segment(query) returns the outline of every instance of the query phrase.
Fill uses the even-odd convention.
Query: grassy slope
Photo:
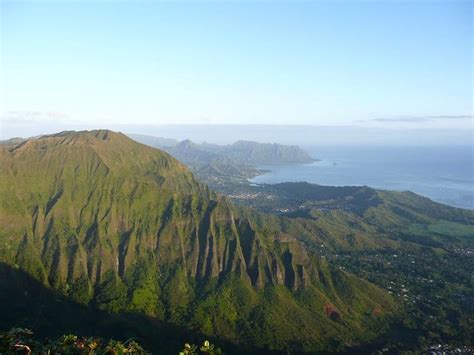
[[[378,285],[398,296],[400,306],[406,307],[406,314],[391,332],[388,342],[399,349],[426,348],[434,343],[449,343],[455,346],[472,345],[474,341],[474,285],[472,275],[474,264],[474,211],[455,208],[440,204],[410,192],[379,191],[365,187],[327,187],[301,183],[287,183],[269,187],[271,194],[282,197],[278,206],[304,206],[299,210],[287,213],[288,218],[280,219],[283,230],[299,236],[309,250],[324,256],[333,263]],[[253,205],[259,208],[258,202]]]
[[[293,348],[304,350],[332,350],[367,341],[383,332],[385,319],[394,308],[393,297],[369,283],[337,269],[315,255],[307,253],[293,233],[305,228],[286,225],[287,221],[248,210],[234,208],[226,199],[218,198],[204,186],[197,183],[185,167],[165,153],[136,143],[122,135],[108,131],[68,132],[1,147],[0,226],[0,260],[27,272],[46,285],[79,302],[113,312],[134,311],[232,340],[274,349]],[[321,230],[304,229],[306,235],[317,235]]]

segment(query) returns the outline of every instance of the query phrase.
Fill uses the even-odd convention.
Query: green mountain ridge
[[[198,144],[187,139],[180,142],[169,139],[151,136],[130,134],[131,138],[141,143],[165,150],[179,160],[192,166],[209,164],[216,159],[221,159],[225,158],[234,164],[247,165],[284,164],[309,163],[314,161],[307,152],[297,146],[291,145],[284,145],[273,143],[262,143],[251,141],[240,140],[232,144],[224,145],[211,144],[207,143]]]
[[[226,154],[229,158],[239,161],[254,164],[276,164],[299,163],[309,163],[315,161],[306,152],[297,146],[282,145],[274,143],[259,143],[251,141],[246,141],[240,140],[225,148]]]
[[[397,297],[399,308],[403,310],[403,315],[386,335],[383,348],[399,351],[427,350],[440,344],[461,348],[466,346],[470,349],[474,343],[474,279],[471,274],[474,267],[474,211],[447,206],[410,192],[402,192],[378,190],[365,186],[346,186],[342,187],[324,186],[305,183],[283,183],[272,185],[247,186],[231,184],[225,188],[231,199],[236,203],[279,216],[284,223],[280,226],[299,236],[299,240],[305,244],[306,249],[326,258],[330,263],[370,281]]]
[[[99,131],[65,132],[0,146],[1,175],[0,200],[0,261],[26,272],[44,284],[77,302],[112,312],[136,312],[231,341],[268,349],[308,351],[324,350],[331,351],[366,343],[380,335],[387,329],[387,320],[395,309],[394,298],[376,286],[332,265],[325,258],[307,250],[299,230],[309,238],[312,231],[296,226],[295,222],[236,207],[226,198],[218,196],[196,180],[186,167],[166,153],[135,142],[119,132]]]
[[[225,186],[231,181],[238,184],[247,184],[249,178],[255,177],[264,171],[256,167],[262,165],[297,164],[308,163],[315,161],[306,152],[297,146],[292,146],[277,144],[261,143],[250,141],[238,141],[232,144],[222,145],[206,143],[198,144],[188,139],[182,141],[146,135],[129,134],[130,137],[138,142],[166,151],[174,157],[188,166],[200,181],[215,189]]]

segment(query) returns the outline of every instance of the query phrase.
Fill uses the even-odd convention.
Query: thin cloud
[[[474,116],[472,115],[434,115],[430,116],[412,116],[390,117],[382,117],[366,120],[360,120],[356,122],[371,122],[392,123],[401,123],[399,122],[407,123],[411,123],[430,122],[448,120],[455,120],[472,119]]]
[[[51,112],[29,111],[8,111],[1,114],[0,117],[0,121],[6,124],[27,125],[31,124],[52,123],[60,123],[64,121],[68,120],[69,116],[66,114],[58,112]]]

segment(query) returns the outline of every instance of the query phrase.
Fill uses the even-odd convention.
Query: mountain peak
[[[76,141],[85,140],[100,140],[123,139],[130,139],[122,133],[113,131],[108,129],[99,129],[97,130],[93,130],[71,131],[63,131],[55,134],[45,135],[38,137],[38,139],[58,138],[63,139],[67,139]]]
[[[244,140],[239,140],[237,141],[232,144],[233,146],[246,145],[255,145],[260,144],[254,141]]]
[[[17,144],[0,146],[0,158],[4,160],[6,169],[11,165],[18,164],[33,167],[39,172],[46,166],[50,169],[55,169],[67,171],[73,176],[82,171],[88,177],[97,177],[97,172],[102,171],[107,177],[111,175],[130,178],[134,181],[139,180],[159,185],[166,184],[170,190],[181,191],[184,186],[189,189],[189,184],[193,185],[194,180],[189,169],[165,152],[136,142],[120,132],[102,129],[87,131],[66,131],[25,140]]]
[[[197,144],[190,140],[191,139],[187,139],[182,141],[176,146],[182,149],[193,148],[197,147]]]
[[[122,142],[131,141],[128,137],[121,133],[105,129],[99,129],[101,130],[65,131],[57,133],[28,138],[9,142],[8,146],[10,146],[10,152],[31,148],[34,149],[46,149],[44,148],[60,145],[81,145],[98,143],[102,141],[109,141],[113,140]]]

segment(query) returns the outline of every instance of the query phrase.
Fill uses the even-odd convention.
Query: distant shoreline
[[[472,186],[473,179],[471,173],[466,170],[471,156],[470,151],[459,147],[448,149],[444,147],[406,148],[396,148],[386,147],[375,150],[368,147],[314,147],[313,152],[305,147],[310,154],[324,156],[324,159],[315,159],[314,164],[295,164],[258,166],[257,169],[264,172],[249,179],[249,183],[256,184],[271,184],[304,181],[314,184],[329,186],[368,186],[378,189],[397,191],[411,191],[440,203],[459,208],[474,210],[474,190]],[[440,164],[439,157],[444,158]]]

